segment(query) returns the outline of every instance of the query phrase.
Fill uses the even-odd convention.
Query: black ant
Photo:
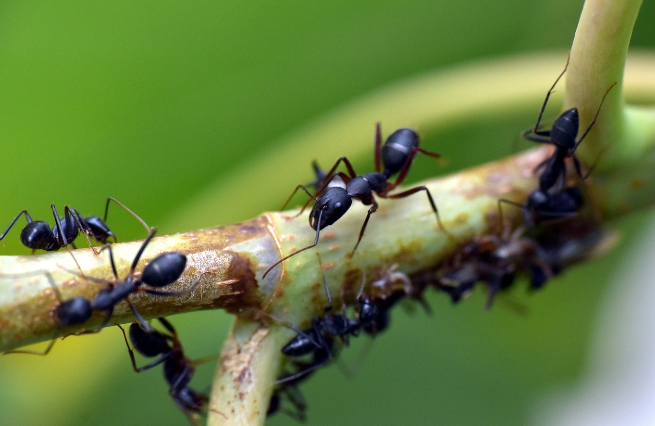
[[[106,204],[104,219],[94,216],[85,218],[75,209],[69,206],[64,207],[64,218],[60,218],[55,205],[51,203],[51,207],[56,225],[51,229],[46,221],[33,221],[27,210],[23,210],[15,217],[7,228],[0,236],[1,241],[13,226],[21,215],[25,214],[28,223],[21,232],[20,237],[22,244],[33,251],[38,249],[49,251],[56,251],[71,244],[76,249],[74,242],[81,230],[89,246],[97,254],[98,252],[92,245],[89,239],[89,235],[95,240],[104,244],[111,238],[118,241],[115,235],[106,225],[109,202],[113,201],[137,219],[149,233],[150,229],[141,218],[124,205],[113,198],[109,197]]]
[[[537,119],[534,129],[528,129],[522,133],[522,137],[531,141],[540,143],[551,144],[556,148],[553,155],[538,166],[537,170],[544,167],[544,171],[540,177],[540,189],[545,192],[554,186],[558,179],[566,179],[565,158],[572,157],[575,165],[575,169],[579,177],[583,178],[580,162],[574,153],[595,124],[606,96],[616,84],[616,82],[609,87],[603,97],[594,118],[578,141],[576,139],[579,129],[579,114],[577,108],[572,108],[563,112],[555,121],[550,130],[539,130],[541,120],[549,99],[555,87],[568,68],[570,58],[570,54],[564,69],[554,82],[547,94]]]
[[[206,361],[205,359],[196,361],[191,360],[185,356],[176,332],[173,326],[164,318],[158,318],[159,322],[164,326],[169,333],[163,333],[151,327],[145,331],[137,322],[131,324],[129,330],[129,339],[138,353],[149,358],[159,357],[143,367],[137,367],[133,351],[129,343],[124,329],[117,324],[122,332],[127,346],[134,371],[138,373],[148,370],[164,362],[164,376],[169,386],[169,394],[175,403],[194,425],[199,425],[197,418],[198,414],[207,413],[208,396],[189,387],[189,383],[193,377],[195,369],[193,365]]]
[[[502,215],[501,202],[522,208],[524,223],[529,227],[535,226],[537,222],[575,216],[583,204],[582,192],[576,187],[565,187],[566,175],[565,159],[572,156],[577,174],[583,182],[590,174],[583,175],[580,162],[575,155],[575,151],[594,125],[606,97],[616,82],[609,87],[603,96],[594,118],[579,140],[575,141],[579,128],[579,117],[577,108],[572,108],[562,113],[557,119],[550,130],[539,130],[541,119],[550,96],[554,88],[565,72],[569,62],[567,58],[566,66],[548,92],[539,114],[535,127],[524,132],[523,137],[535,142],[551,144],[555,146],[555,152],[547,159],[537,166],[535,170],[544,169],[539,178],[539,188],[530,193],[525,203],[521,204],[505,199],[498,200],[499,208],[502,223]],[[559,187],[555,187],[559,180]]]
[[[49,274],[50,283],[59,302],[52,312],[55,324],[60,328],[82,324],[91,318],[94,311],[106,312],[105,320],[99,328],[103,328],[110,319],[115,305],[124,300],[130,308],[140,324],[146,329],[151,328],[132,304],[128,298],[130,294],[141,292],[162,296],[173,296],[182,295],[193,291],[200,282],[200,278],[186,290],[175,292],[166,292],[142,287],[143,284],[155,288],[162,288],[174,283],[181,277],[186,265],[186,256],[178,252],[167,252],[156,257],[145,267],[140,277],[135,277],[135,269],[145,249],[155,235],[157,229],[153,228],[135,256],[128,275],[122,281],[118,276],[111,246],[107,244],[100,250],[109,249],[110,262],[115,278],[114,282],[102,279],[90,277],[84,277],[93,282],[104,284],[108,287],[103,289],[91,300],[77,296],[65,302]],[[10,353],[29,353],[41,355],[46,355],[55,343],[54,336],[52,341],[43,353],[36,353],[28,351],[14,351]]]
[[[366,218],[361,228],[357,242],[349,255],[352,256],[360,243],[370,217],[379,208],[373,193],[382,198],[394,199],[407,197],[421,191],[425,191],[440,228],[444,230],[436,205],[428,188],[422,185],[396,194],[388,194],[403,182],[414,158],[417,153],[422,153],[435,158],[440,158],[439,154],[427,151],[419,147],[419,136],[413,129],[401,128],[392,133],[381,148],[381,136],[380,123],[377,123],[375,141],[375,172],[358,176],[347,157],[340,157],[327,174],[315,196],[311,194],[304,185],[297,186],[285,203],[282,209],[299,189],[304,190],[315,202],[309,216],[309,224],[316,232],[314,243],[295,252],[281,259],[264,272],[263,278],[276,266],[293,256],[317,245],[321,230],[339,220],[351,207],[353,198],[359,199],[364,205],[370,205]],[[335,177],[340,177],[347,187],[328,186]],[[342,161],[346,166],[348,174],[336,170]],[[398,173],[396,181],[392,183],[388,179]],[[298,215],[304,211],[306,204]]]
[[[348,318],[344,304],[343,313],[335,315],[331,313],[333,307],[331,295],[321,267],[324,288],[328,299],[328,304],[324,310],[324,315],[313,318],[310,328],[302,331],[271,316],[279,322],[288,326],[298,334],[281,349],[283,354],[293,358],[313,354],[315,359],[311,364],[297,373],[278,379],[277,384],[295,380],[309,373],[330,361],[332,357],[333,337],[339,337],[347,345],[349,336],[357,336],[362,328],[372,326],[378,320],[379,312],[375,303],[368,297],[363,296],[365,281],[364,279],[358,296],[356,309],[357,319]],[[320,255],[317,254],[320,263]]]

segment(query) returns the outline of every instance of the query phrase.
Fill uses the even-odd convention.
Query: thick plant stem
[[[254,268],[258,262],[270,263],[266,254],[274,250],[274,243],[267,229],[267,219],[262,218],[242,224],[156,238],[152,240],[137,266],[137,275],[149,261],[162,252],[177,251],[187,254],[187,266],[180,280],[162,291],[181,292],[199,281],[198,287],[190,293],[171,297],[154,296],[144,293],[131,295],[130,299],[139,312],[148,319],[189,311],[220,308],[245,310],[247,306],[257,306],[257,299],[265,297],[259,293]],[[80,296],[91,300],[106,285],[88,281],[85,276],[114,281],[107,250],[96,256],[90,249],[80,249],[69,253],[65,251],[49,254],[29,256],[0,256],[0,350],[9,350],[31,343],[97,328],[104,320],[104,313],[98,313],[81,326],[58,329],[51,315],[60,302],[52,288],[56,286],[64,301]],[[112,245],[119,277],[125,277],[142,242],[132,242]],[[133,317],[126,303],[119,303],[115,308],[109,325],[131,321]],[[254,262],[256,251],[262,251]],[[75,262],[81,265],[81,271]]]
[[[565,109],[576,107],[580,115],[581,129],[586,129],[596,113],[601,99],[610,86],[616,83],[604,103],[598,119],[587,139],[580,147],[579,153],[590,165],[600,159],[597,169],[611,168],[615,163],[622,163],[640,153],[640,144],[652,139],[653,134],[648,135],[640,134],[638,141],[633,128],[629,127],[628,111],[623,97],[624,73],[628,49],[632,32],[642,1],[638,0],[587,0],[584,5],[571,50],[569,67],[567,73],[565,99]]]

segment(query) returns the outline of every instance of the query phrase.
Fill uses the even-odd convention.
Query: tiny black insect
[[[129,330],[129,339],[138,353],[149,358],[159,357],[143,367],[137,367],[133,351],[129,343],[124,329],[118,325],[122,332],[127,346],[134,371],[138,373],[148,370],[164,362],[164,376],[169,386],[169,393],[174,402],[194,425],[199,425],[198,416],[207,412],[208,396],[193,389],[189,385],[195,371],[195,365],[208,359],[194,361],[185,356],[177,334],[171,323],[164,318],[158,318],[159,322],[165,327],[168,333],[163,333],[151,327],[145,331],[138,323],[131,323]]]
[[[23,210],[15,217],[7,228],[0,236],[1,241],[13,226],[21,215],[24,214],[28,223],[21,232],[20,238],[22,243],[33,251],[39,249],[47,251],[55,251],[70,245],[75,248],[74,240],[77,238],[79,231],[82,231],[87,242],[94,252],[98,253],[89,240],[89,236],[99,242],[105,244],[111,237],[116,243],[117,237],[106,225],[109,202],[113,201],[137,219],[149,233],[150,229],[143,220],[128,208],[114,198],[108,197],[106,205],[104,219],[94,216],[85,218],[75,209],[69,206],[64,207],[64,217],[60,218],[54,203],[51,207],[56,225],[51,229],[46,221],[33,221],[27,210]]]
[[[295,252],[278,261],[265,271],[263,278],[276,266],[294,255],[316,246],[322,229],[333,224],[343,216],[351,206],[353,198],[358,199],[365,205],[370,206],[356,243],[350,255],[354,254],[363,236],[370,216],[379,208],[374,196],[393,199],[407,197],[421,191],[425,191],[440,228],[444,230],[437,207],[428,188],[422,185],[396,194],[388,194],[404,181],[413,160],[417,153],[422,153],[435,158],[441,157],[437,154],[419,148],[419,136],[413,129],[401,128],[392,133],[381,148],[380,123],[376,123],[375,164],[376,172],[358,175],[346,157],[340,157],[321,182],[321,187],[313,196],[304,185],[298,185],[287,200],[285,206],[299,189],[305,191],[315,202],[309,216],[309,224],[316,232],[314,243]],[[347,187],[328,186],[335,177],[340,177]],[[345,164],[349,174],[336,171],[341,161]],[[389,178],[398,173],[397,179],[392,183]],[[311,199],[300,212],[307,206]]]

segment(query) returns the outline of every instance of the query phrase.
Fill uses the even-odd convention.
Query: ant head
[[[419,147],[419,136],[413,129],[407,128],[401,128],[392,133],[387,139],[381,151],[381,158],[385,169],[384,173],[387,178],[399,172],[408,160],[413,150]]]
[[[130,341],[136,350],[145,357],[154,357],[158,355],[171,351],[168,341],[170,337],[155,330],[147,331],[142,328],[136,323],[132,323],[129,330]]]
[[[103,244],[106,243],[109,238],[116,240],[116,236],[108,227],[102,219],[97,216],[92,216],[85,219],[84,218],[84,222],[88,227],[92,233],[95,240]]]
[[[81,324],[87,321],[92,315],[91,302],[83,297],[75,297],[73,299],[63,302],[56,307],[53,313],[56,322],[59,327],[66,327],[72,325]]]
[[[559,148],[571,149],[575,147],[575,141],[579,128],[579,116],[577,108],[572,108],[562,113],[555,121],[550,132],[551,141]]]
[[[43,221],[33,221],[25,226],[21,232],[20,238],[22,243],[27,247],[33,249],[39,249],[48,245],[48,243],[52,242],[52,232],[48,224]]]
[[[352,205],[352,200],[345,189],[338,187],[328,187],[321,195],[310,212],[309,221],[311,228],[320,230],[327,226],[331,225],[342,217]]]
[[[184,271],[186,264],[186,256],[178,252],[170,252],[159,255],[146,266],[140,279],[146,284],[153,287],[163,287],[173,283],[178,280]]]

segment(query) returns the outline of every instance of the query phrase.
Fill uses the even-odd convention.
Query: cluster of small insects
[[[592,255],[606,236],[596,224],[578,213],[584,204],[581,187],[590,172],[585,174],[575,152],[594,125],[611,85],[603,97],[593,120],[578,140],[579,124],[578,111],[574,108],[562,113],[549,131],[540,127],[543,114],[552,91],[565,71],[566,67],[548,92],[534,127],[522,133],[530,141],[553,145],[554,152],[535,169],[540,183],[523,204],[505,199],[498,200],[498,232],[463,241],[450,259],[433,269],[408,276],[391,265],[368,283],[362,272],[362,284],[354,300],[353,314],[349,315],[345,302],[339,313],[335,313],[331,294],[318,257],[327,303],[321,315],[314,317],[309,327],[302,330],[269,314],[269,318],[293,330],[297,334],[280,350],[288,359],[287,368],[277,381],[268,406],[268,415],[283,411],[299,421],[305,421],[307,405],[298,386],[335,358],[351,337],[366,334],[374,337],[389,327],[391,309],[406,298],[418,302],[430,311],[422,293],[430,287],[445,293],[456,303],[465,298],[480,283],[487,289],[487,310],[498,293],[510,287],[518,275],[527,274],[532,289],[538,289],[572,262]],[[137,268],[143,254],[156,233],[138,216],[114,198],[108,198],[103,219],[95,216],[85,217],[72,207],[66,205],[61,219],[55,206],[51,206],[55,223],[53,229],[44,221],[33,221],[27,210],[22,210],[0,236],[1,241],[24,213],[28,223],[20,233],[21,243],[33,250],[53,251],[72,246],[80,231],[95,253],[108,252],[114,280],[84,277],[101,288],[93,298],[75,297],[65,301],[51,280],[57,302],[51,312],[58,331],[42,355],[49,352],[58,336],[66,327],[85,324],[95,313],[105,314],[102,327],[110,323],[115,305],[125,301],[136,319],[127,332],[121,327],[134,372],[142,372],[163,364],[164,375],[172,399],[193,424],[198,424],[198,417],[208,412],[208,396],[189,386],[199,360],[191,360],[185,355],[178,335],[171,323],[164,318],[157,319],[165,331],[160,331],[147,322],[130,301],[130,295],[141,292],[163,297],[178,296],[193,291],[199,280],[183,291],[161,290],[178,281],[186,267],[187,258],[182,252],[161,253],[137,274]],[[399,192],[393,192],[404,181],[417,154],[438,158],[439,154],[420,148],[417,131],[407,128],[396,129],[383,143],[380,123],[375,128],[375,172],[357,174],[348,158],[341,156],[326,173],[314,162],[315,180],[305,185],[298,185],[284,205],[288,203],[298,190],[303,190],[310,198],[300,211],[299,215],[314,201],[309,217],[309,225],[316,231],[314,243],[287,255],[264,271],[263,278],[284,261],[318,245],[321,231],[343,217],[356,199],[369,208],[349,257],[354,255],[364,235],[369,221],[378,208],[376,198],[399,199],[423,192],[427,198],[440,231],[450,239],[455,238],[443,225],[435,200],[427,186],[418,186]],[[124,278],[119,278],[110,240],[117,241],[116,235],[106,225],[109,202],[117,204],[138,220],[148,232]],[[503,205],[518,207],[522,214],[522,223],[517,227],[503,220]],[[137,367],[134,350],[144,357],[155,359],[144,366]],[[103,245],[98,249],[92,246],[91,239]],[[573,164],[575,174],[567,170],[569,161]],[[347,172],[337,170],[342,163]],[[31,353],[26,351],[14,351],[10,353]],[[569,175],[577,179],[570,183]]]
[[[551,93],[565,71],[566,66],[549,91],[541,109],[535,127],[523,132],[523,137],[531,141],[553,145],[555,149],[552,155],[534,169],[539,177],[539,187],[529,194],[526,202],[521,204],[505,199],[498,200],[499,229],[497,233],[480,236],[461,243],[451,258],[437,267],[408,276],[390,267],[383,276],[370,282],[368,296],[364,292],[364,282],[356,300],[354,318],[348,317],[345,306],[340,314],[333,314],[332,298],[323,277],[328,303],[322,316],[315,317],[308,329],[301,330],[285,323],[298,334],[282,348],[282,353],[290,358],[291,371],[286,371],[278,380],[268,408],[268,415],[281,411],[300,421],[305,420],[307,404],[297,387],[318,369],[334,359],[340,346],[335,339],[347,346],[349,336],[356,336],[362,331],[373,336],[387,328],[389,323],[389,310],[405,297],[420,302],[429,311],[422,294],[429,286],[446,293],[455,304],[471,293],[477,283],[487,288],[486,309],[490,308],[496,295],[511,286],[520,274],[528,275],[531,290],[542,288],[550,277],[558,274],[570,264],[594,256],[609,238],[594,221],[578,214],[584,203],[580,186],[590,174],[583,174],[582,166],[575,153],[595,123],[605,98],[614,85],[610,86],[602,99],[595,117],[578,140],[579,120],[576,107],[566,111],[557,118],[550,130],[540,129],[541,120]],[[316,232],[314,243],[285,257],[270,267],[265,274],[289,258],[318,245],[320,231],[340,219],[349,210],[353,198],[371,206],[361,228],[355,245],[349,256],[353,255],[363,236],[370,217],[379,208],[373,194],[383,198],[402,198],[424,190],[427,196],[441,231],[452,237],[442,224],[436,204],[428,188],[420,186],[398,193],[389,193],[405,179],[415,155],[420,152],[435,158],[440,155],[419,148],[419,136],[411,129],[400,129],[392,133],[381,148],[380,123],[376,127],[375,150],[375,172],[357,175],[346,157],[341,157],[326,174],[313,162],[316,179],[309,185],[298,185],[287,201],[301,188],[315,202],[309,216],[309,224]],[[503,222],[503,204],[521,208],[523,223],[512,230],[512,224]],[[569,183],[567,164],[570,157],[578,182]],[[336,172],[340,163],[345,164],[348,173]],[[288,401],[292,408],[282,406],[283,398]],[[395,183],[388,179],[398,173]],[[332,184],[338,178],[343,184]],[[316,189],[312,194],[306,186]]]

